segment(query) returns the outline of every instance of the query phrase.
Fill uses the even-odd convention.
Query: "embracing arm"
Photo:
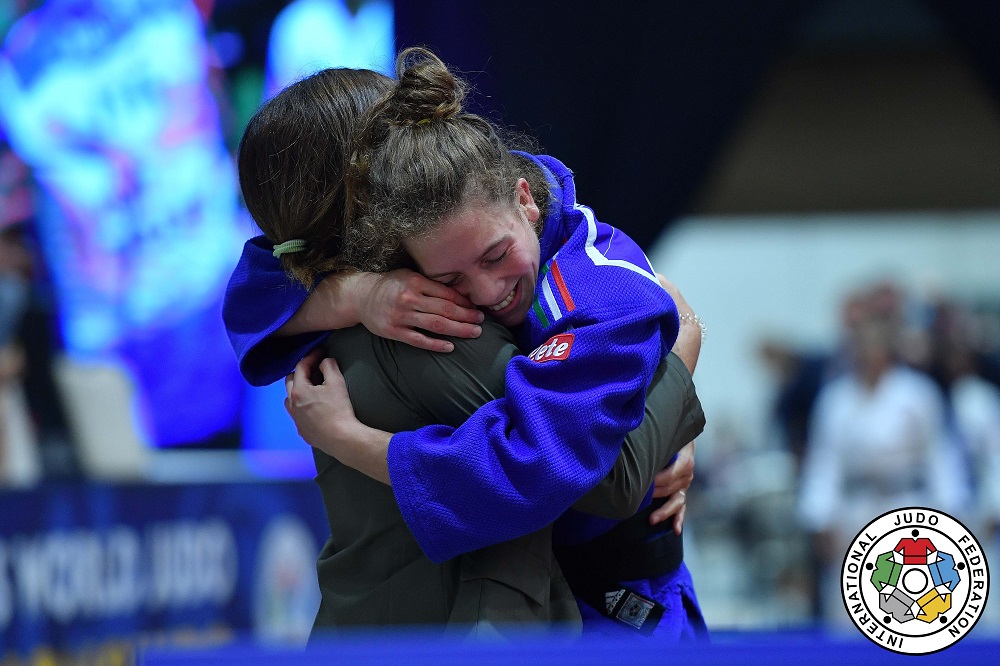
[[[647,395],[644,422],[627,436],[613,467],[601,482],[574,505],[578,511],[621,520],[632,515],[646,496],[654,475],[676,451],[701,431],[704,420],[691,378],[680,358],[674,352],[661,361]],[[483,337],[475,343],[459,340],[453,354],[437,355],[383,341],[385,348],[394,350],[385,366],[393,368],[397,392],[406,398],[424,422],[459,426],[484,404],[503,395],[505,366],[518,352],[507,330],[491,321],[485,323]],[[298,381],[293,414],[304,440],[320,445],[325,434],[344,424],[357,424],[353,414],[340,411],[350,400],[332,361],[321,362],[319,353],[306,358],[288,380],[289,390]],[[364,444],[345,451],[345,463],[382,483],[390,484],[386,456],[391,434],[360,425],[351,436]],[[353,410],[364,423],[385,427],[384,416],[374,405],[354,403]],[[315,376],[314,369],[323,375],[325,382],[316,386],[306,379]]]
[[[659,330],[654,326],[645,327],[631,353],[618,353],[610,364],[603,350],[591,344],[590,338],[609,340],[607,328],[592,325],[586,333],[577,327],[571,356],[582,367],[595,366],[581,378],[568,362],[539,363],[523,356],[512,359],[506,370],[507,397],[486,403],[458,428],[438,425],[393,435],[368,427],[355,418],[344,381],[333,358],[320,361],[317,353],[301,361],[288,381],[287,406],[305,440],[348,465],[383,482],[391,480],[403,517],[428,557],[436,561],[533,532],[550,523],[605,476],[618,458],[625,433],[637,426],[643,412],[644,368],[660,356]],[[318,368],[324,374],[321,384],[312,384],[313,369]],[[412,391],[433,392],[440,384],[423,384]],[[651,362],[642,351],[654,353]],[[411,381],[404,372],[397,377]]]
[[[572,507],[576,510],[594,515],[621,520],[630,517],[639,509],[655,479],[658,486],[661,479],[659,473],[676,454],[704,430],[705,418],[691,378],[701,351],[702,331],[694,319],[694,312],[678,289],[663,276],[658,274],[658,281],[671,296],[682,319],[672,353],[661,361],[647,393],[643,422],[627,436],[615,465],[605,478]],[[657,522],[662,521],[681,508],[674,505],[657,509]],[[675,481],[674,476],[691,476],[689,469],[671,469],[678,474],[663,473],[664,483]],[[674,494],[675,488],[669,488],[670,492],[653,496],[662,497]],[[683,495],[677,500],[683,502]]]
[[[576,311],[562,318],[552,348],[561,348],[561,358],[516,357],[507,367],[507,398],[487,403],[459,428],[433,426],[392,436],[388,446],[388,466],[400,510],[421,546],[431,559],[439,560],[528,533],[551,522],[604,477],[620,454],[622,438],[642,419],[645,391],[662,357],[664,341],[660,326],[678,325],[673,304],[653,278],[622,271],[631,288],[621,289],[607,281],[596,281],[616,296],[611,302],[600,294],[576,294]],[[310,384],[308,368],[292,377],[290,409],[306,441],[343,461],[383,480],[383,469],[377,469],[386,439],[374,440],[375,461],[357,458],[357,441],[367,439],[374,432],[360,429],[344,437],[349,418],[331,417],[307,433],[299,406],[309,404],[304,395],[313,391],[328,392],[342,380],[337,372],[318,386]],[[672,342],[676,327],[666,335]]]
[[[241,257],[228,282],[223,305],[223,318],[230,340],[238,359],[240,371],[250,384],[260,386],[272,383],[289,373],[296,362],[325,337],[325,333],[308,332],[293,336],[280,337],[273,334],[288,321],[307,299],[308,292],[303,286],[286,275],[278,259],[272,256],[269,243],[262,235],[245,242]]]
[[[429,350],[446,352],[453,349],[453,342],[426,335],[425,331],[456,337],[478,337],[483,315],[453,290],[408,270],[402,269],[384,274],[349,272],[327,275],[310,291],[286,274],[279,260],[273,256],[270,243],[261,235],[246,242],[239,262],[228,283],[223,306],[223,318],[243,376],[253,385],[267,385],[290,373],[297,361],[323,340],[328,331],[361,324],[377,335]]]
[[[280,336],[291,336],[320,331],[336,330],[352,326],[361,322],[361,312],[360,293],[363,288],[369,287],[378,276],[368,273],[346,272],[327,275],[316,283],[301,306],[274,333]]]
[[[634,514],[647,496],[654,477],[674,455],[703,430],[705,419],[689,372],[680,357],[673,352],[659,364],[647,396],[642,424],[627,435],[614,465],[605,477],[572,507],[579,511],[612,519],[625,519]],[[350,399],[333,369],[338,366],[331,360],[323,361],[319,355],[313,355],[299,364],[294,375],[288,378],[289,387],[295,382],[314,390],[300,392],[294,412],[303,439],[321,446],[326,434],[349,423],[346,436],[359,445],[342,451],[343,463],[391,486],[386,458],[392,434],[357,423],[354,414],[340,410]],[[436,374],[423,374],[406,383],[415,401],[421,403],[429,421],[450,424],[461,424],[481,406],[503,394],[503,367],[516,351],[512,343],[506,348],[495,349],[485,342],[477,347],[486,352],[470,353],[465,345],[459,344],[456,354],[441,358]],[[316,388],[308,380],[316,367],[326,380]],[[495,370],[482,371],[491,358]],[[410,374],[400,368],[400,380]],[[413,386],[435,388],[421,391]]]
[[[705,424],[705,418],[689,372],[679,357],[672,353],[662,361],[647,394],[643,423],[627,435],[619,457],[611,471],[591,490],[572,506],[575,510],[603,517],[623,520],[635,514],[646,497],[656,475],[674,455],[701,433]]]
[[[451,352],[455,348],[452,341],[426,335],[425,331],[440,336],[471,338],[479,336],[484,315],[457,292],[408,269],[399,269],[382,274],[347,271],[327,276],[319,282],[299,309],[276,333],[282,336],[346,328],[360,323],[376,335],[400,341],[418,348],[441,352]]]
[[[486,403],[503,396],[506,366],[511,359],[520,354],[509,331],[493,320],[485,320],[481,337],[476,340],[456,339],[454,353],[437,354],[390,340],[371,338],[372,350],[377,360],[376,370],[351,368],[355,358],[346,358],[341,366],[318,350],[297,363],[294,373],[286,378],[286,406],[304,440],[339,459],[342,463],[388,485],[387,449],[391,435],[387,430],[413,428],[428,424],[460,425]],[[378,399],[371,383],[357,384],[368,387],[368,392],[350,396],[346,386],[345,375],[350,372],[357,383],[360,372],[384,378],[382,390],[391,390],[396,401],[407,406],[412,419],[400,421],[397,414]],[[359,445],[337,451],[325,444],[332,432]],[[333,334],[324,351],[331,354],[348,353],[342,344],[345,334]],[[311,380],[323,377],[319,384]]]

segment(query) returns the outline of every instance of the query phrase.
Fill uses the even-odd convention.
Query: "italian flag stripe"
[[[533,309],[536,315],[536,316],[544,327],[548,327],[550,324],[548,319],[546,316],[544,311],[539,302],[538,298],[536,297],[533,303]]]
[[[566,306],[567,313],[575,309],[575,304],[564,281],[558,266],[554,260],[551,265],[551,272],[559,292]]]

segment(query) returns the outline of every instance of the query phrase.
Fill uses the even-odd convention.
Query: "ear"
[[[515,186],[517,201],[518,205],[524,210],[529,222],[533,224],[537,221],[540,215],[540,211],[532,196],[528,182],[523,178],[519,178]]]

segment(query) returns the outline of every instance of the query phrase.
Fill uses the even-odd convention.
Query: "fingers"
[[[676,460],[673,465],[677,470],[678,477],[686,478],[688,483],[693,479],[695,464],[694,452],[695,442],[693,441],[685,445],[679,452]]]
[[[485,315],[467,298],[454,289],[416,273],[410,278],[416,281],[410,283],[411,291],[416,297],[414,304],[414,309],[444,317],[452,320],[475,324],[482,321]]]
[[[672,295],[677,291],[675,286],[662,274],[657,272],[656,277],[662,288]]]
[[[456,297],[460,297],[459,292],[451,287],[421,275],[424,279],[420,284],[420,292],[429,296],[454,302]]]
[[[454,294],[454,298],[453,302],[461,307],[471,309],[478,310],[475,304],[468,298],[453,289]]]
[[[292,373],[288,374],[285,378],[286,397],[284,401],[286,410],[290,413],[301,405],[303,392],[309,387],[324,384],[327,378],[331,377],[332,373],[339,373],[339,367],[334,359],[326,357],[323,349],[315,349],[297,363]],[[317,374],[320,379],[319,384],[315,383],[313,379]]]
[[[391,327],[383,333],[383,337],[388,337],[418,348],[436,352],[449,352],[454,350],[454,343],[450,341],[431,337],[421,331],[429,331],[443,336],[459,338],[479,338],[482,333],[482,326],[474,323],[463,323],[444,316],[414,311],[405,320],[402,325]],[[456,313],[461,309],[452,306]],[[481,311],[476,310],[477,315],[482,315]]]
[[[686,501],[686,491],[680,490],[670,495],[666,502],[650,514],[649,525],[656,525],[666,520],[681,511],[685,507]],[[675,531],[677,531],[676,522],[675,520]],[[680,523],[683,524],[683,516]]]
[[[662,288],[676,301],[680,300],[684,301],[678,288],[662,274],[658,273],[656,275]]]
[[[454,343],[450,340],[432,337],[422,331],[430,331],[445,336],[456,338],[478,338],[482,333],[482,327],[476,324],[460,323],[440,317],[418,313],[414,313],[409,318],[409,322],[418,322],[399,326],[392,326],[379,334],[384,337],[402,342],[411,346],[435,352],[450,352],[454,350]]]
[[[289,414],[294,415],[294,411],[302,404],[302,393],[307,386],[313,386],[310,379],[311,371],[311,367],[305,358],[297,363],[292,373],[286,376],[285,382],[286,392],[286,397],[284,402],[286,410]]]
[[[408,270],[401,270],[396,276],[401,289],[386,305],[387,309],[380,315],[363,322],[369,329],[381,336],[400,341],[415,347],[437,352],[451,352],[454,348],[453,342],[435,339],[424,332],[429,332],[443,337],[464,338],[476,338],[480,336],[485,315],[463,296],[453,289]]]
[[[679,315],[688,314],[694,315],[694,312],[690,306],[675,284],[674,284],[661,274],[657,273],[657,278],[660,284],[668,293],[674,301]]]
[[[482,322],[485,317],[484,313],[453,289],[446,287],[435,282],[430,282],[437,287],[433,293],[425,291],[422,296],[414,299],[413,309],[421,313],[438,316],[444,319],[459,322],[475,324]]]
[[[653,498],[659,498],[668,497],[679,491],[686,488],[682,475],[678,475],[676,464],[672,464],[657,474],[654,478],[654,487]]]
[[[478,338],[482,332],[482,327],[476,323],[464,323],[442,316],[423,313],[414,313],[412,326],[441,335],[454,337],[469,338]]]
[[[416,294],[422,294],[431,297],[448,301],[455,303],[460,303],[468,300],[455,289],[426,277],[419,273],[411,273],[408,278],[407,289]]]
[[[293,392],[296,384],[300,384],[312,383],[310,379],[312,373],[312,369],[316,366],[318,359],[312,358],[312,353],[305,357],[298,362],[295,367],[292,374],[293,379],[292,384]]]
[[[432,338],[413,329],[402,329],[395,338],[404,343],[414,347],[434,352],[447,353],[454,350],[454,345],[451,341],[434,338]]]
[[[339,366],[335,358],[331,357],[326,357],[320,362],[319,369],[324,381],[324,383],[329,380],[338,377],[343,378],[339,370]]]
[[[660,480],[660,476],[666,472],[661,472],[656,478],[654,485],[653,498],[663,498],[668,497],[679,489],[678,484],[675,484],[671,478],[664,480]]]
[[[297,363],[291,376],[293,380],[297,377],[302,377],[308,380],[312,375],[314,370],[325,356],[325,350],[321,347],[317,347],[311,351]],[[287,389],[288,379],[286,376],[286,387]]]
[[[680,509],[675,516],[674,521],[674,532],[679,536],[681,535],[683,530],[684,518],[686,514],[686,502]]]

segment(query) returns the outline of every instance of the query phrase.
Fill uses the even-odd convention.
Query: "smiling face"
[[[405,247],[424,275],[455,289],[505,326],[514,326],[523,322],[531,305],[538,274],[540,253],[538,236],[533,225],[538,220],[539,212],[526,181],[519,178],[516,187],[517,201],[513,207],[491,202],[471,201],[445,217],[432,232],[406,242]]]

